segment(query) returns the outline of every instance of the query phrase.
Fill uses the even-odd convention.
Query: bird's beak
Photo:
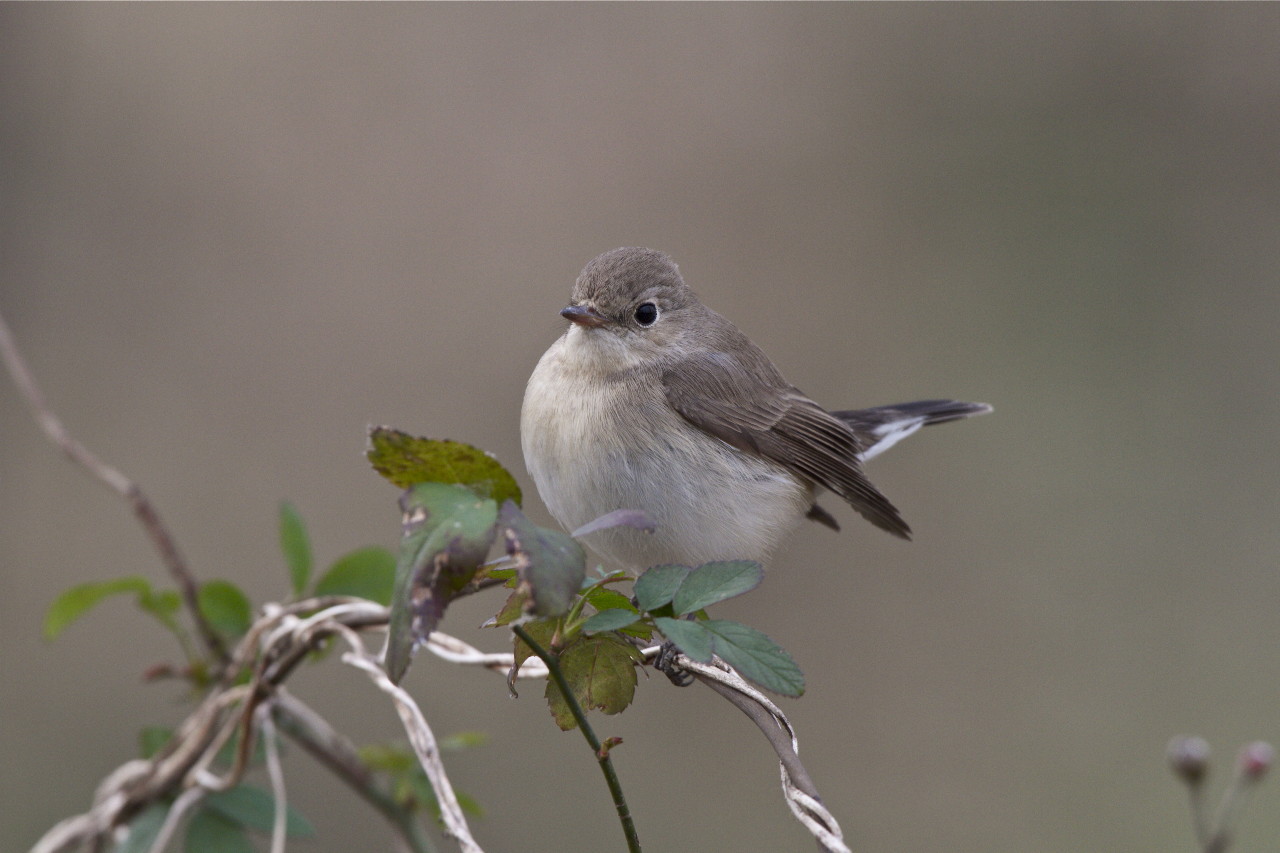
[[[593,307],[585,305],[571,305],[564,308],[559,314],[577,325],[588,327],[600,327],[609,322],[607,318],[601,314]]]

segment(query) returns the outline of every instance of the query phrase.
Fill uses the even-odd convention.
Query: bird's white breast
[[[542,356],[526,387],[520,431],[526,464],[548,509],[569,531],[608,512],[622,508],[643,510],[659,527],[653,535],[622,527],[589,535],[585,543],[617,566],[637,571],[662,562],[694,565],[711,560],[743,558],[763,561],[809,509],[813,490],[780,466],[743,453],[693,427],[670,408],[655,372],[627,369],[627,352],[613,335],[574,327]]]

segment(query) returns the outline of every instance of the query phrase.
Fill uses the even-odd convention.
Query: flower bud
[[[1247,781],[1258,782],[1266,775],[1275,758],[1275,750],[1269,743],[1262,741],[1256,741],[1246,745],[1241,751],[1238,758],[1238,766],[1241,774]]]
[[[1203,778],[1207,770],[1210,753],[1209,745],[1204,739],[1196,736],[1177,736],[1170,741],[1167,750],[1167,757],[1175,774],[1189,784],[1198,784]]]

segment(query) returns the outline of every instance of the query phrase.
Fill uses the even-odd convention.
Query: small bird
[[[588,534],[584,541],[604,559],[634,573],[665,562],[694,566],[713,560],[748,559],[766,563],[781,541],[806,517],[838,530],[834,518],[814,502],[822,491],[834,492],[874,525],[907,540],[911,531],[897,510],[864,476],[862,464],[923,426],[988,413],[988,404],[933,400],[860,410],[828,412],[786,381],[762,350],[732,323],[699,301],[667,254],[644,248],[617,248],[590,260],[577,279],[570,304],[559,313],[570,321],[567,331],[543,354],[527,384],[521,418],[522,449],[529,472],[551,514],[570,531],[619,508],[641,510],[657,525],[651,533],[621,525]]]

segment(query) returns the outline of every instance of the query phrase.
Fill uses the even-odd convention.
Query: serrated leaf
[[[252,612],[249,600],[241,589],[227,580],[214,580],[204,583],[198,590],[197,601],[200,612],[215,630],[227,637],[234,639],[244,634],[252,623]]]
[[[314,592],[318,596],[331,595],[359,597],[385,605],[390,603],[395,582],[396,560],[389,550],[381,547],[373,546],[355,550],[338,559],[317,581]]]
[[[82,584],[67,589],[56,598],[47,611],[44,626],[44,635],[47,640],[55,639],[63,630],[106,598],[117,595],[135,593],[140,599],[151,592],[151,584],[146,578],[139,576],[131,576],[111,580]]]
[[[205,797],[202,803],[203,807],[220,815],[233,823],[259,832],[270,833],[274,826],[276,805],[274,797],[266,791],[259,788],[242,784],[225,791],[211,793]],[[315,836],[314,827],[306,818],[286,804],[286,835],[293,838],[306,838]]]
[[[695,612],[711,605],[747,592],[759,586],[765,572],[760,564],[752,561],[724,561],[707,563],[692,570],[681,584],[672,601],[673,610],[677,616]]]
[[[563,533],[533,524],[511,500],[503,504],[497,523],[503,533],[508,553],[515,561],[519,580],[518,589],[528,591],[533,612],[540,617],[561,616],[570,609],[585,576],[585,553],[575,540]]]
[[[173,732],[171,728],[160,726],[148,726],[141,729],[139,733],[139,745],[142,758],[149,759],[156,755],[172,738]]]
[[[803,675],[789,654],[761,632],[739,623],[727,620],[710,620],[694,621],[655,616],[654,622],[659,630],[688,657],[703,663],[709,663],[713,654],[721,658],[748,680],[764,688],[783,695],[798,696],[804,692]]]
[[[677,646],[688,657],[702,663],[710,663],[714,652],[714,636],[702,626],[706,623],[666,617],[654,617],[654,622],[657,628],[666,638]]]
[[[288,567],[293,593],[300,596],[307,587],[312,567],[312,554],[308,533],[302,519],[295,506],[286,500],[280,503],[279,520],[279,532],[281,549]]]
[[[514,478],[494,457],[475,447],[457,441],[420,438],[386,427],[374,427],[369,432],[370,446],[366,455],[375,470],[391,482],[402,488],[425,482],[452,483],[467,486],[481,496],[491,498],[499,504],[508,499],[520,504],[521,492]]]
[[[215,812],[206,809],[198,812],[190,821],[185,834],[184,853],[255,853],[255,849],[242,827]]]
[[[638,577],[633,588],[637,604],[641,610],[650,612],[671,602],[676,593],[691,570],[687,567],[678,565],[660,565],[651,567]]]
[[[762,632],[737,622],[726,620],[708,620],[697,623],[714,636],[714,652],[747,679],[771,691],[788,696],[801,696],[804,691],[803,674],[789,654]]]
[[[597,633],[618,630],[632,624],[641,618],[639,614],[633,610],[619,608],[602,610],[589,618],[581,625],[582,630],[588,633]]]
[[[607,714],[616,714],[625,709],[633,700],[637,679],[635,668],[639,654],[631,644],[612,636],[581,637],[559,654],[559,666],[580,706],[585,710],[599,710]],[[573,714],[554,680],[549,678],[545,692],[552,714],[561,730],[568,730],[577,726]]]
[[[595,532],[620,526],[626,526],[650,533],[656,531],[656,523],[641,510],[627,509],[615,510],[588,522],[570,533],[573,538],[579,538]]]
[[[453,596],[470,582],[488,552],[494,536],[498,508],[491,499],[478,499],[474,493],[462,486],[436,483],[422,483],[409,490],[401,499],[405,532],[397,565],[395,589],[392,596],[385,664],[390,679],[398,683],[407,669],[414,649],[436,626]]]
[[[130,823],[127,836],[115,849],[115,853],[149,853],[164,824],[170,807],[170,803],[154,803],[135,816]]]

